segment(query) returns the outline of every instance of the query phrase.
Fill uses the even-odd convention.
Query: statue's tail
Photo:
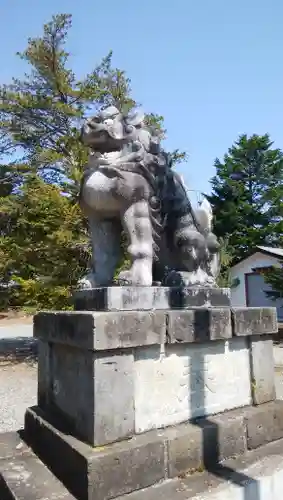
[[[212,223],[213,217],[212,208],[210,204],[206,198],[205,198],[201,204],[194,212],[195,212],[195,216],[198,222],[198,224],[200,231],[204,234],[210,233],[212,230]]]
[[[185,200],[185,204],[187,205],[187,209],[189,213],[191,213],[192,218],[195,225],[198,231],[202,234],[206,235],[212,231],[212,223],[213,217],[212,208],[210,204],[207,199],[204,199],[200,206],[196,209],[194,209],[190,201],[188,194],[188,190],[182,177],[182,176],[174,172],[174,176],[176,180],[181,187],[183,191]]]

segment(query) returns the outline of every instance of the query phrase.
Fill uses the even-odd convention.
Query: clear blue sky
[[[178,148],[186,150],[190,156],[189,161],[179,168],[190,188],[201,191],[209,190],[209,179],[214,174],[213,161],[216,156],[221,157],[240,133],[269,133],[277,146],[283,147],[283,0],[154,0],[0,0],[0,82],[9,82],[11,77],[22,74],[23,66],[14,52],[25,48],[27,38],[41,33],[42,25],[56,13],[73,13],[73,24],[69,46],[74,70],[79,76],[89,71],[109,50],[113,48],[115,66],[125,69],[132,82],[134,98],[143,105],[145,111],[153,111],[164,115],[168,136],[166,143],[168,149]]]

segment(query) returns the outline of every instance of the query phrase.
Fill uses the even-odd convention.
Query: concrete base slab
[[[189,471],[174,479],[167,479],[157,484],[120,496],[111,496],[119,500],[240,500],[281,500],[283,484],[283,439],[263,446],[255,450],[248,451],[239,458],[226,460],[214,467],[207,465],[207,470]],[[109,498],[109,495],[104,496],[100,488],[74,497],[53,475],[50,471],[34,454],[21,439],[17,433],[0,434],[0,496],[1,500],[77,500]],[[112,465],[112,474],[117,478],[116,472],[119,465],[116,460]],[[135,468],[136,461],[132,461],[131,468]],[[79,477],[77,472],[76,477],[79,483]],[[98,453],[104,451],[98,449]],[[74,471],[70,470],[70,475]]]
[[[48,417],[37,407],[28,409],[26,414],[25,435],[28,442],[41,459],[68,488],[77,499],[107,500],[149,487],[162,481],[199,470],[209,469],[229,457],[243,454],[270,441],[283,438],[283,402],[278,401],[255,407],[249,407],[224,413],[213,417],[198,419],[190,423],[148,432],[114,444],[94,448],[72,437],[65,428],[61,430],[60,421]]]
[[[135,310],[151,310],[158,309],[162,310],[175,309],[184,309],[194,307],[228,307],[232,304],[230,299],[231,295],[230,289],[226,288],[184,287],[130,287],[126,286],[122,287],[117,286],[115,287],[107,287],[79,290],[75,292],[73,297],[74,305],[76,310],[116,311]]]
[[[38,458],[34,454],[21,439],[18,433],[6,433],[0,435],[0,496],[1,500],[61,500],[76,500],[70,493]]]
[[[257,450],[246,453],[242,458],[225,461],[215,469],[192,475],[187,475],[180,478],[162,483],[143,490],[134,492],[129,495],[117,498],[117,500],[233,500],[282,500],[283,476],[283,440],[279,441],[266,445]]]
[[[36,453],[52,471],[70,490],[75,497],[81,500],[89,499],[106,500],[139,489],[147,487],[164,479],[165,461],[165,446],[164,439],[156,433],[149,433],[111,445],[94,448],[76,439],[69,434],[60,430],[60,422],[46,418],[45,414],[37,408],[27,409],[25,425],[25,434],[28,442]]]
[[[273,352],[274,358],[274,364],[276,368],[282,368],[283,370],[283,344],[276,345],[275,343]]]

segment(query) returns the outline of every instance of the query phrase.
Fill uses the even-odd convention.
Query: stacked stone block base
[[[283,437],[283,403],[275,401],[275,393],[272,337],[277,329],[276,310],[272,308],[250,308],[232,309],[228,306],[194,307],[187,309],[81,311],[39,313],[34,320],[34,335],[38,340],[39,359],[38,370],[38,406],[26,411],[24,438],[43,463],[47,465],[76,499],[108,500],[184,475],[200,472],[217,464],[228,457],[244,456],[251,450]]]
[[[101,447],[92,447],[63,431],[60,421],[47,415],[37,407],[28,409],[26,415],[26,435],[35,452],[68,487],[77,499],[106,500],[149,487],[154,484],[186,474],[191,474],[209,469],[226,458],[242,455],[267,443],[283,438],[283,402],[274,401],[257,407],[250,407],[207,418],[202,418],[193,422],[143,433],[132,438]]]
[[[276,318],[273,309],[236,310],[231,312],[229,308],[213,308],[178,311],[82,312],[39,313],[35,318],[34,333],[39,340],[39,367],[38,404],[45,412],[58,415],[75,436],[94,446],[99,446],[127,438],[154,429],[174,425],[199,417],[219,413],[236,408],[270,401],[275,398],[273,367],[272,337],[267,334],[276,328]]]

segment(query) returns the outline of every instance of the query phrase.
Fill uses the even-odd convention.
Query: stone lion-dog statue
[[[78,288],[91,288],[113,285],[114,275],[121,258],[121,236],[124,229],[128,242],[128,252],[131,263],[130,269],[120,273],[115,284],[135,286],[169,285],[200,286],[216,286],[216,279],[219,267],[219,244],[211,229],[212,218],[211,207],[206,199],[198,209],[193,209],[181,178],[172,168],[172,158],[161,148],[158,136],[154,135],[146,125],[144,115],[136,112],[125,116],[115,106],[110,106],[84,122],[81,132],[81,141],[90,148],[89,160],[84,172],[80,193],[80,205],[88,219],[93,252],[92,268],[87,276],[80,280]]]

